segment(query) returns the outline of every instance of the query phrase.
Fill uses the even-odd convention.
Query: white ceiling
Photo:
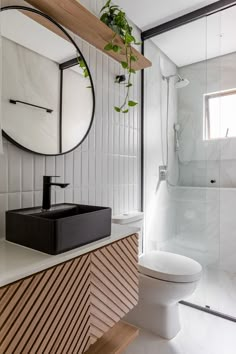
[[[17,10],[7,11],[1,12],[0,18],[1,26],[1,35],[6,38],[26,48],[59,64],[76,57],[77,53],[76,49],[73,44],[64,39],[32,19]],[[82,74],[82,69],[78,66],[76,66],[71,69]]]
[[[236,52],[236,43],[235,36],[232,34],[236,33],[236,6],[205,18],[193,22],[162,34],[153,38],[153,42],[179,67],[185,66],[194,63],[228,54],[229,53]]]
[[[212,58],[224,55],[229,53],[236,52],[236,42],[234,34],[236,31],[236,6],[196,21],[190,23],[152,38],[152,40],[176,65],[180,67]],[[143,30],[150,28],[210,4],[218,0],[145,0],[145,7],[143,1],[137,0],[114,0],[114,2],[121,6],[126,12],[128,16],[137,26]]]
[[[192,11],[210,4],[215,2],[218,0],[147,0],[143,1],[137,0],[114,0],[114,4],[115,3],[123,8],[126,12],[128,16],[140,29],[144,30],[168,21],[172,19],[180,16]]]

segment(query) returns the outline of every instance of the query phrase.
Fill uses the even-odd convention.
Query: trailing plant
[[[132,82],[132,75],[137,72],[132,68],[132,64],[138,60],[138,59],[133,53],[131,45],[139,45],[132,33],[133,29],[128,22],[125,12],[116,5],[112,5],[110,0],[108,0],[101,10],[102,16],[101,14],[100,20],[106,24],[110,28],[115,32],[115,34],[112,39],[108,42],[104,48],[104,50],[108,51],[112,51],[116,53],[121,53],[122,47],[116,44],[115,40],[117,35],[119,35],[123,41],[125,48],[125,61],[122,61],[121,64],[122,68],[127,72],[128,78],[125,84],[126,89],[126,93],[124,101],[119,107],[115,106],[114,108],[117,112],[128,113],[130,108],[136,106],[138,103],[130,99],[130,90],[133,85]],[[115,83],[119,83],[119,81],[115,81]]]
[[[86,65],[83,59],[78,55],[77,58],[78,63],[83,72],[84,77],[87,78],[89,75],[89,73]]]
[[[85,61],[81,58],[79,54],[77,56],[77,60],[78,64],[83,72],[84,79],[85,78],[89,78],[89,73],[86,63],[85,65]],[[91,84],[90,86],[87,86],[87,88],[92,88]]]

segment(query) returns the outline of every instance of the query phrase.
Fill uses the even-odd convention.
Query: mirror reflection
[[[81,64],[85,62],[79,50],[68,34],[55,24],[38,12],[33,12],[29,9],[25,10],[9,9],[1,12],[3,59],[3,86],[2,90],[3,130],[7,138],[24,148],[40,154],[53,155],[65,153],[72,150],[82,142],[91,127],[94,109],[94,97],[93,84],[90,75],[86,76]]]

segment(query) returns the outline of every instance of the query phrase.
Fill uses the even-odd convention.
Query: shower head
[[[188,86],[190,82],[188,79],[180,77],[181,76],[178,76],[178,80],[175,85],[176,88],[178,89],[183,88]]]
[[[181,127],[179,123],[175,123],[173,127],[175,131],[175,132],[179,132]]]
[[[172,74],[174,75],[166,76],[162,76],[162,79],[167,81],[168,82],[169,82],[171,78],[176,77],[178,78],[177,82],[175,83],[175,87],[178,89],[183,88],[189,85],[190,81],[188,79],[184,78],[183,79],[180,75],[176,74]]]

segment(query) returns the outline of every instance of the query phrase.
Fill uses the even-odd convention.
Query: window
[[[205,133],[204,139],[206,140],[236,137],[236,89],[228,91],[223,91],[211,94],[205,94]]]

